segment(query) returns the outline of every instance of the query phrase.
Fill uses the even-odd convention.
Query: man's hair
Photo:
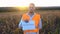
[[[33,3],[31,3],[29,4],[35,6],[35,4]]]

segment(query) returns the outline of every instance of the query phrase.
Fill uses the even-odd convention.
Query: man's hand
[[[23,20],[27,23],[30,21],[27,20]]]
[[[42,29],[39,29],[39,33],[42,34]]]

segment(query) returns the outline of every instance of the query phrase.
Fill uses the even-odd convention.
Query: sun
[[[16,7],[20,10],[28,10],[28,7],[24,6],[23,6]]]

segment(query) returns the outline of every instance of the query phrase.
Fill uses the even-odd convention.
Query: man
[[[21,28],[22,27],[22,23],[23,21],[29,22],[30,20],[34,21],[35,24],[35,29],[32,30],[24,30],[24,34],[39,34],[39,30],[41,30],[42,29],[42,22],[41,22],[41,17],[40,14],[38,14],[34,12],[35,11],[35,5],[33,3],[30,3],[30,5],[29,5],[29,9],[28,9],[29,11],[26,14],[23,14],[21,21],[20,21],[20,23],[19,23],[19,28]],[[29,28],[27,27],[27,28]],[[28,25],[27,25],[28,26]]]

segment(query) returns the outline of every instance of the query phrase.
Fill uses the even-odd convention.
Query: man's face
[[[29,7],[29,12],[34,12],[35,8],[35,5],[34,4],[30,4]]]

